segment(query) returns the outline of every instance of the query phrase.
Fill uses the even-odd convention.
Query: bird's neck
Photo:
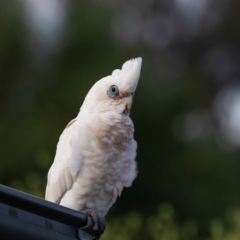
[[[104,112],[106,113],[96,114],[91,114],[91,121],[88,123],[92,125],[89,128],[95,136],[96,140],[103,144],[103,146],[105,149],[109,146],[115,146],[118,150],[122,151],[128,148],[128,145],[132,142],[133,138],[134,128],[132,121],[128,115],[108,112]]]

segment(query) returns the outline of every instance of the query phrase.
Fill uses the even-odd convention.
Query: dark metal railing
[[[92,227],[92,221],[91,217],[85,214],[53,203],[5,186],[0,185],[0,239],[16,240],[14,239],[34,240],[89,240],[93,237],[89,234]]]

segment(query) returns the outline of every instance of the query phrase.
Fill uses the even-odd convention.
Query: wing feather
[[[67,191],[71,189],[73,185],[77,178],[77,176],[81,167],[81,155],[80,148],[76,147],[78,140],[79,142],[79,137],[77,119],[73,119],[67,126],[60,137],[57,147],[56,155],[53,163],[49,171],[48,176],[48,181],[46,191],[46,197],[45,195],[46,200],[59,204],[62,198]],[[78,169],[78,171],[75,170]]]

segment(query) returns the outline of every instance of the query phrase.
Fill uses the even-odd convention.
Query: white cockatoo
[[[49,171],[46,192],[46,200],[53,202],[78,211],[93,210],[96,215],[104,218],[109,209],[120,195],[124,187],[130,187],[137,174],[136,154],[137,144],[133,137],[134,131],[134,125],[129,115],[132,104],[132,99],[136,89],[140,75],[142,60],[141,58],[137,58],[124,63],[121,70],[114,70],[111,75],[103,78],[96,82],[87,94],[77,117],[68,124],[60,137],[57,147],[55,159]],[[94,223],[93,229],[97,231],[100,225],[99,220]]]

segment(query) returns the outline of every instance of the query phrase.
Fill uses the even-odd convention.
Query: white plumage
[[[77,117],[68,124],[60,137],[54,161],[48,173],[48,180],[46,192],[46,200],[80,211],[86,209],[92,209],[98,214],[104,217],[109,209],[116,200],[117,196],[121,194],[123,187],[130,187],[136,176],[136,161],[135,161],[137,145],[133,137],[134,129],[133,123],[129,116],[129,112],[132,104],[132,98],[137,86],[142,62],[141,58],[137,58],[123,63],[122,70],[117,69],[110,75],[96,82],[87,95]]]

